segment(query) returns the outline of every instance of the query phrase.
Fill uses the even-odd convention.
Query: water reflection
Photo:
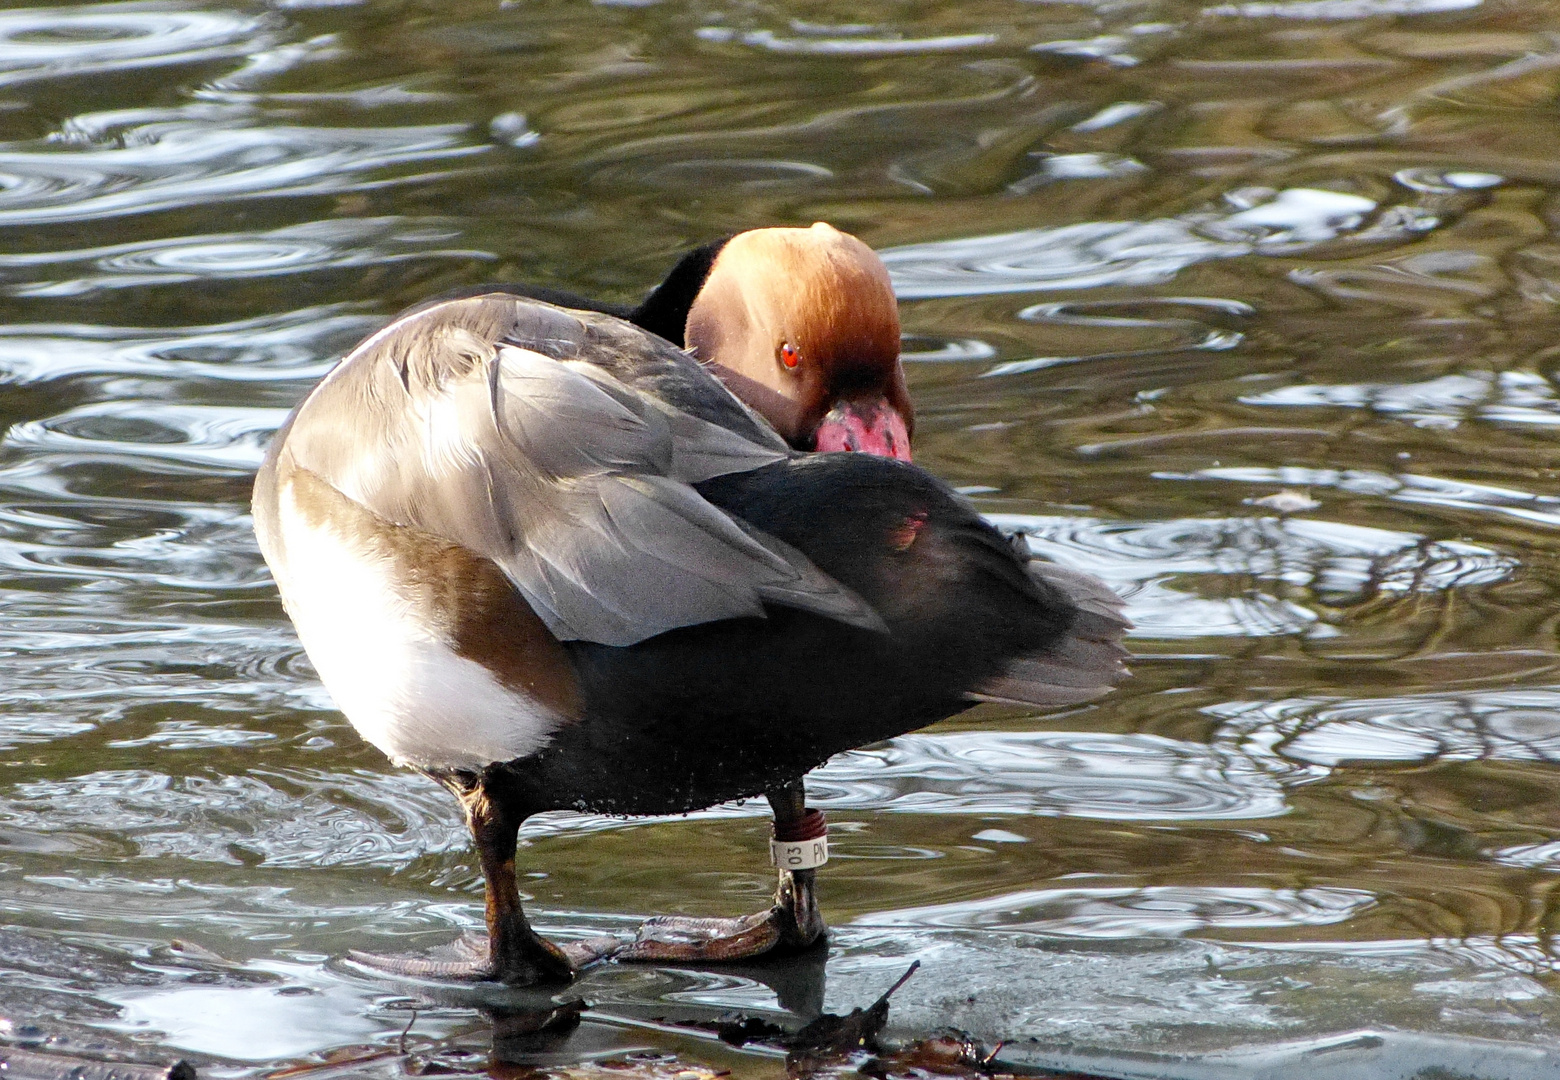
[[[875,749],[863,749],[840,755],[808,776],[809,802],[829,811],[872,810],[908,814],[1031,815],[1126,821],[1258,819],[1288,812],[1279,780],[1283,770],[1251,760],[1244,752],[1145,735],[1122,736],[1052,732],[909,734]],[[596,815],[546,814],[529,820],[523,833],[531,839],[688,818],[698,820],[764,816],[768,812],[760,799],[679,816],[631,821]]]
[[[1177,935],[1210,929],[1245,929],[1330,924],[1346,921],[1374,902],[1372,895],[1363,891],[1321,888],[1282,890],[1250,888],[1215,888],[1153,887],[1144,889],[1098,888],[1059,888],[1006,895],[982,901],[899,910],[858,920],[866,925],[959,928],[995,928],[1091,938],[1134,938],[1157,935]]]
[[[172,404],[147,400],[126,399],[83,405],[48,420],[12,425],[0,449],[31,457],[40,454],[58,455],[75,463],[99,460],[123,465],[152,461],[253,472],[258,466],[269,438],[285,419],[288,410]]]
[[[1560,524],[1560,497],[1536,494],[1510,487],[1405,473],[1392,475],[1363,470],[1316,469],[1300,467],[1269,468],[1215,467],[1188,474],[1162,473],[1164,479],[1229,481],[1291,487],[1330,488],[1356,495],[1380,497],[1405,503],[1481,511],[1547,526]],[[1496,580],[1514,565],[1513,560],[1488,554],[1483,568],[1470,564],[1470,574],[1460,580],[1464,584],[1480,584]],[[1448,551],[1458,551],[1467,546],[1452,543]]]
[[[8,386],[85,375],[137,375],[221,382],[296,379],[305,385],[318,380],[335,364],[331,358],[381,323],[380,318],[354,313],[347,304],[339,304],[264,315],[217,325],[151,329],[79,324],[11,324],[0,327],[0,370]],[[294,397],[297,391],[285,386],[283,392]]]
[[[974,49],[995,44],[999,38],[994,34],[969,34],[907,39],[899,36],[876,36],[874,26],[805,26],[792,23],[794,28],[812,31],[805,36],[784,36],[768,30],[739,32],[723,27],[707,27],[700,29],[697,36],[706,41],[716,43],[736,42],[784,54],[868,56],[904,55]]]
[[[174,858],[239,866],[298,867],[370,866],[394,869],[426,855],[465,849],[467,838],[436,789],[377,774],[290,770],[285,773],[169,776],[143,770],[88,774],[65,781],[39,781],[18,785],[5,805],[8,827],[70,843],[78,835],[87,852],[102,851],[95,839],[107,821],[125,849],[119,857],[158,860]],[[171,731],[167,725],[146,738],[113,740],[108,745],[125,749],[151,747],[167,754],[249,746],[276,736],[229,725],[204,727],[186,724]]]
[[[316,222],[259,233],[184,237],[88,250],[0,256],[0,280],[11,280],[14,295],[30,297],[75,296],[97,289],[185,283],[206,280],[228,280],[357,268],[411,259],[449,258],[480,261],[493,257],[486,252],[436,247],[458,239],[460,231],[447,222],[388,219],[352,219],[340,221]],[[37,280],[39,273],[73,273],[75,277]]]
[[[1244,338],[1241,333],[1212,324],[1203,314],[1244,317],[1254,313],[1250,306],[1239,302],[1208,298],[1176,297],[1125,303],[1099,302],[1065,302],[1032,305],[1020,311],[1017,317],[1059,330],[1080,332],[1097,340],[1108,336],[1138,340],[1133,346],[1111,348],[1102,342],[1080,355],[1043,357],[1003,362],[983,373],[988,377],[1021,374],[1059,364],[1088,359],[1108,359],[1155,356],[1188,350],[1221,351],[1236,348]]]
[[[265,18],[218,11],[158,10],[131,3],[102,4],[13,10],[0,14],[0,87],[33,80],[130,71],[147,67],[238,59],[273,40],[274,24]]]
[[[1332,766],[1348,762],[1447,762],[1473,760],[1560,762],[1560,692],[1535,689],[1348,700],[1288,699],[1257,703],[1232,702],[1209,707],[1206,711],[1224,720],[1220,738],[1255,745],[1295,761]]]
[[[387,182],[384,176],[371,180],[363,175],[396,167],[408,173],[419,163],[466,157],[486,149],[469,143],[464,125],[447,124],[405,128],[302,127],[285,124],[247,107],[199,103],[175,109],[143,109],[77,118],[63,130],[55,148],[0,144],[0,226],[42,225],[200,206],[215,200],[343,193]]]
[[[1515,562],[1491,550],[1452,541],[1431,543],[1413,535],[1323,520],[1266,517],[1158,522],[1140,525],[1017,515],[991,515],[998,527],[1024,535],[1032,551],[1068,565],[1087,566],[1129,597],[1137,635],[1159,638],[1194,638],[1221,634],[1245,636],[1297,633],[1328,635],[1336,632],[1312,608],[1276,592],[1280,586],[1306,589],[1333,606],[1359,602],[1368,596],[1437,591],[1498,581],[1510,574]],[[1198,596],[1188,587],[1212,574],[1252,579],[1244,595],[1221,598]]]
[[[839,757],[814,774],[808,785],[820,806],[873,808],[915,813],[1052,814],[1109,820],[1202,820],[1263,818],[1286,812],[1281,790],[1274,778],[1241,755],[1226,754],[1209,747],[1148,735],[1120,736],[1046,732],[907,735],[880,750],[862,750]]]
[[[1158,285],[1169,281],[1185,269],[1203,261],[1253,255],[1290,255],[1323,243],[1348,239],[1357,242],[1402,242],[1442,224],[1442,214],[1416,205],[1422,194],[1411,189],[1400,192],[1400,201],[1386,207],[1365,197],[1322,189],[1251,187],[1227,192],[1222,205],[1172,218],[1143,221],[1103,221],[899,247],[882,252],[899,296],[908,299],[1046,290]]]
[[[1482,0],[1285,0],[1285,2],[1262,2],[1220,5],[1204,9],[1205,14],[1250,18],[1281,18],[1315,20],[1348,20],[1391,15],[1413,15],[1464,9],[1477,6]]]

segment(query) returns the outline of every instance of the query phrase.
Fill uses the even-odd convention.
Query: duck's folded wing
[[[356,350],[302,407],[285,449],[296,465],[309,469],[392,524],[417,528],[494,560],[557,638],[626,646],[675,628],[735,617],[762,615],[765,602],[800,608],[863,627],[881,629],[881,619],[866,603],[787,545],[747,527],[702,498],[690,485],[715,476],[761,467],[786,456],[782,443],[742,434],[683,410],[619,375],[659,365],[658,380],[686,383],[684,392],[730,395],[675,347],[643,334],[632,345],[648,354],[640,366],[614,351],[618,369],[592,362],[622,334],[614,325],[605,337],[569,312],[510,297],[485,297],[448,303],[418,313]]]

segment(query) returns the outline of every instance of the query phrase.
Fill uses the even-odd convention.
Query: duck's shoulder
[[[320,385],[317,393],[358,384],[399,384],[399,392],[415,397],[441,392],[452,382],[484,371],[498,347],[512,344],[555,360],[576,360],[586,348],[587,327],[565,308],[501,292],[431,302],[403,313],[355,347]]]
[[[638,393],[653,398],[671,409],[721,427],[745,439],[784,454],[789,450],[775,429],[740,400],[690,354],[662,337],[615,317],[588,311],[566,311],[586,328],[585,345],[574,359],[591,365]]]
[[[376,398],[398,393],[416,397],[440,393],[453,381],[485,374],[497,349],[516,348],[603,375],[637,395],[653,399],[663,407],[717,425],[755,443],[782,451],[786,448],[777,434],[688,353],[661,337],[605,312],[568,308],[506,291],[435,301],[404,313],[356,347],[318,389],[320,394],[346,394]]]

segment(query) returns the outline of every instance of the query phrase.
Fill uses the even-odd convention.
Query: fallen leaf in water
[[[1277,511],[1281,514],[1297,513],[1315,509],[1321,506],[1320,502],[1310,497],[1307,492],[1285,489],[1268,496],[1245,500],[1249,505],[1266,507]]]
[[[822,1067],[864,1051],[875,1053],[882,1049],[878,1044],[877,1037],[887,1022],[890,997],[911,978],[921,965],[915,960],[898,980],[865,1010],[858,1008],[845,1017],[825,1013],[804,1027],[788,1040],[787,1071],[793,1076],[811,1076]]]

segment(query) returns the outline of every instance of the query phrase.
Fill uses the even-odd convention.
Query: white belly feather
[[[545,746],[561,721],[546,705],[502,685],[485,667],[456,653],[397,591],[392,561],[369,555],[329,525],[312,525],[296,507],[290,487],[281,494],[279,520],[287,567],[276,575],[283,599],[310,659],[336,703],[363,738],[401,765],[476,768],[529,755]]]

